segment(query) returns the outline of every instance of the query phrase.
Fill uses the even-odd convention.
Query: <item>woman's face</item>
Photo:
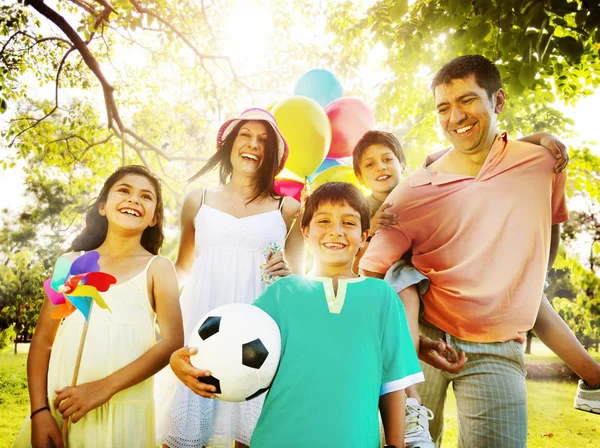
[[[261,121],[246,121],[241,126],[233,143],[230,158],[234,173],[252,176],[256,175],[264,160],[268,136],[267,129],[267,124]]]

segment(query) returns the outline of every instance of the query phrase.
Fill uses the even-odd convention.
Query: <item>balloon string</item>
[[[300,205],[298,209],[293,218],[292,222],[284,240],[284,247],[291,232],[299,218],[301,217],[304,211],[306,201],[310,195],[310,187],[308,177],[305,177],[304,181],[304,185],[301,192],[300,199]]]

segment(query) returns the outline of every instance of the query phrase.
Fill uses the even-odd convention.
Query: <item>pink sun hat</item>
[[[250,108],[241,113],[239,117],[230,119],[223,123],[220,128],[217,135],[217,147],[220,148],[222,143],[233,130],[238,123],[242,121],[264,121],[268,123],[275,132],[277,139],[279,165],[277,170],[277,174],[283,169],[288,156],[289,150],[288,145],[286,141],[278,127],[276,120],[273,115],[266,110],[259,108]]]

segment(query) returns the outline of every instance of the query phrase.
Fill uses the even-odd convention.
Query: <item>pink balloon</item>
[[[300,202],[301,193],[305,183],[290,179],[274,179],[274,187],[275,191],[278,195],[287,196],[291,196]]]
[[[354,97],[344,97],[335,100],[328,104],[325,111],[330,120],[332,131],[332,139],[330,148],[327,158],[339,158],[351,156],[354,148],[360,139],[366,132],[375,128],[375,118],[373,113],[366,103],[359,99]]]

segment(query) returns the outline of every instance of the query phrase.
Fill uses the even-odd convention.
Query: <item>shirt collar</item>
[[[474,177],[460,174],[452,174],[429,170],[427,167],[448,152],[452,148],[448,148],[428,155],[422,165],[410,176],[408,180],[411,187],[417,187],[430,184],[435,185],[441,185]],[[506,146],[508,139],[506,132],[500,132],[493,144],[490,152],[482,168],[481,173],[485,170],[486,166],[502,152]]]

